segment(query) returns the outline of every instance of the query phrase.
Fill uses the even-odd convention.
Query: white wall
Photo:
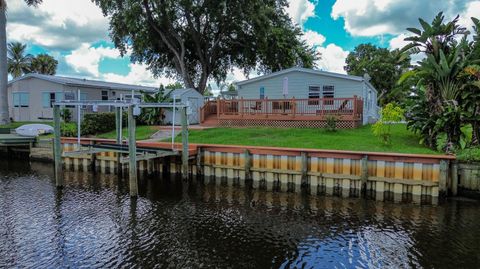
[[[243,97],[245,99],[258,99],[260,94],[260,87],[265,87],[265,96],[269,99],[283,99],[283,81],[284,77],[288,77],[288,93],[287,98],[291,98],[304,99],[308,98],[308,88],[313,85],[321,87],[325,85],[333,85],[335,88],[334,98],[350,98],[357,94],[358,98],[363,96],[363,84],[361,81],[357,81],[315,74],[313,74],[297,71],[293,71],[286,74],[276,76],[253,82],[239,86],[238,93],[239,98]]]
[[[175,97],[185,104],[190,101],[191,108],[191,113],[188,117],[188,124],[198,124],[200,118],[199,109],[203,106],[204,102],[204,98],[201,94],[194,90],[189,90],[191,91],[186,92],[180,97]],[[164,122],[167,124],[171,124],[173,121],[173,109],[169,109],[165,111],[165,117]],[[175,114],[175,125],[181,125],[181,114],[179,110]],[[172,99],[174,94],[172,93]]]
[[[101,100],[102,94],[102,90],[107,90],[109,99],[114,100],[120,97],[121,94],[131,94],[131,91],[110,90],[98,88],[80,87],[65,86],[61,84],[48,81],[36,78],[30,78],[17,81],[11,84],[8,88],[8,100],[10,117],[14,119],[14,121],[50,121],[53,116],[53,109],[49,107],[43,107],[42,97],[42,93],[59,92],[63,97],[65,92],[73,92],[76,99],[77,97],[77,90],[79,89],[87,95],[87,100]],[[17,108],[13,106],[13,93],[17,93],[22,92],[29,93],[29,106],[25,108]],[[99,107],[98,112],[105,112],[110,109],[106,107]],[[86,112],[87,113],[92,111],[91,106],[86,109],[82,109],[82,113]],[[76,120],[76,109],[72,109],[73,120]]]

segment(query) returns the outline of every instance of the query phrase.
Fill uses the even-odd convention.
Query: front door
[[[192,124],[198,124],[199,122],[199,111],[200,107],[198,106],[199,102],[199,98],[195,97],[188,97],[188,101],[191,108],[191,112],[188,116],[189,123]]]

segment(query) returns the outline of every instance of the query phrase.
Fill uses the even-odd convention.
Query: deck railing
[[[217,101],[206,101],[202,107],[200,109],[200,122],[204,122],[206,118],[210,115],[216,114],[217,112]]]
[[[247,99],[225,100],[219,99],[215,101],[209,101],[201,110],[202,121],[209,115],[217,113],[217,119],[261,119],[284,120],[324,120],[328,116],[334,116],[341,120],[361,120],[363,113],[363,100],[355,96],[352,98],[329,98],[307,99]]]

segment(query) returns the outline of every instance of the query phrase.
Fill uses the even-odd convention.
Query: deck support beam
[[[187,107],[182,107],[181,110],[181,115],[182,135],[182,177],[184,180],[188,179],[188,165],[189,153],[188,132],[187,111]]]
[[[130,196],[137,196],[138,194],[137,168],[137,162],[136,157],[137,153],[136,151],[135,120],[133,113],[134,106],[132,105],[128,107],[128,137],[129,145],[128,143],[129,153],[129,182]]]
[[[54,126],[54,159],[55,179],[57,188],[59,188],[63,187],[64,182],[63,181],[63,170],[62,159],[61,136],[61,127],[60,118],[61,120],[60,112],[60,108],[57,104],[53,106]]]

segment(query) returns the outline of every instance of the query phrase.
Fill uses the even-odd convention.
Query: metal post
[[[136,155],[136,145],[135,128],[136,130],[135,124],[135,120],[133,114],[133,104],[128,107],[128,133],[129,139],[128,137],[129,145],[128,143],[129,151],[129,178],[130,196],[138,196],[137,168]]]
[[[188,137],[187,116],[187,108],[182,106],[181,110],[181,114],[182,134],[182,178],[184,179],[188,179],[188,166],[189,150]]]
[[[76,106],[77,114],[77,143],[78,151],[81,147],[81,110],[81,106],[79,105]],[[81,99],[81,96],[80,98],[81,93],[80,89],[77,89],[77,99],[80,103]]]
[[[54,160],[56,187],[60,188],[63,186],[63,181],[62,160],[61,137],[60,114],[60,108],[57,104],[53,106],[54,126]]]

